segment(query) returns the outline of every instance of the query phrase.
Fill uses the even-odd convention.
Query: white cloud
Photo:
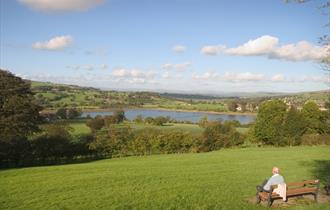
[[[254,74],[249,72],[241,73],[232,73],[226,72],[222,78],[223,80],[233,82],[250,81],[260,81],[265,79],[264,75],[260,74]]]
[[[120,78],[136,78],[147,79],[151,79],[155,77],[156,75],[156,73],[152,71],[143,71],[135,69],[125,69],[121,68],[123,69],[114,69],[112,72],[112,76]]]
[[[217,45],[213,46],[211,45],[207,45],[209,46],[205,46],[201,49],[201,53],[205,55],[209,55],[214,56],[221,52],[225,47],[226,46],[221,45]]]
[[[32,46],[34,49],[47,50],[55,51],[56,50],[62,50],[67,47],[70,46],[73,41],[73,38],[70,36],[57,36],[47,41],[41,42],[37,42],[32,45]]]
[[[88,71],[92,71],[93,70],[93,66],[88,64],[83,67],[83,68]]]
[[[229,48],[224,51],[226,54],[235,55],[246,55],[244,56],[260,55],[267,54],[273,52],[274,48],[275,48],[279,41],[279,39],[275,37],[267,35],[258,38],[254,40],[250,40],[246,43],[238,47],[234,48]]]
[[[127,81],[131,84],[142,84],[146,83],[146,80],[142,78],[133,78]]]
[[[169,63],[162,65],[162,69],[169,71],[169,70],[173,70],[173,69],[177,71],[185,71],[190,65],[191,67],[191,62],[183,62],[185,63],[171,64]]]
[[[192,79],[199,80],[211,80],[218,79],[219,77],[219,75],[218,74],[214,72],[209,71],[202,74],[198,74],[194,73],[193,72]]]
[[[36,10],[47,11],[83,11],[91,8],[101,4],[105,1],[103,0],[17,0],[21,3],[31,8]]]
[[[271,81],[276,82],[281,82],[285,81],[285,79],[283,75],[281,74],[278,74],[274,75],[271,79]]]
[[[162,78],[167,79],[171,78],[170,77],[169,72],[165,72],[162,74]]]
[[[208,80],[221,81],[234,82],[253,81],[258,81],[265,80],[265,79],[264,75],[260,74],[253,74],[249,72],[241,73],[231,73],[227,72],[223,75],[219,75],[218,73],[211,71],[209,71],[202,74],[198,74],[194,73],[192,76],[192,79],[197,80]]]
[[[110,53],[107,52],[109,51],[103,48],[98,48],[96,49],[90,50],[86,50],[85,53],[87,55],[91,55],[102,56],[106,56]]]
[[[177,53],[182,53],[186,51],[186,47],[182,45],[177,45],[173,47],[172,50]]]
[[[79,70],[80,68],[80,66],[78,65],[67,65],[66,67],[73,70]]]
[[[329,46],[317,46],[310,43],[306,41],[301,41],[297,43],[286,44],[284,45],[279,45],[279,38],[273,36],[265,35],[260,37],[253,40],[250,40],[242,45],[232,48],[228,48],[220,45],[210,46],[206,46],[201,49],[201,52],[206,55],[216,55],[219,53],[223,53],[228,55],[247,56],[265,56],[271,59],[281,59],[291,61],[306,61],[310,60],[315,61],[319,61],[326,56],[329,52]]]
[[[302,41],[295,44],[287,44],[273,50],[269,55],[270,58],[274,58],[287,60],[294,61],[315,60],[320,60],[326,56],[328,52],[328,48],[324,47],[316,46],[306,41]]]
[[[101,64],[100,68],[104,70],[107,69],[108,69],[108,65],[106,64]]]

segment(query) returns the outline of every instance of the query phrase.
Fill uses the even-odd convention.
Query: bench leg
[[[315,203],[316,202],[318,202],[318,194],[317,193],[313,194],[314,196]]]
[[[259,204],[261,201],[261,199],[259,195],[259,192],[257,192],[256,195],[256,204]]]
[[[273,200],[272,199],[268,199],[268,201],[267,206],[270,207],[271,207],[271,206],[273,202]]]

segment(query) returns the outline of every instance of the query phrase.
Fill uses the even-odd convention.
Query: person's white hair
[[[273,167],[272,172],[278,174],[280,170],[279,169],[278,167]]]

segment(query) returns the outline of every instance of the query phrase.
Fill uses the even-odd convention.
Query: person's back
[[[274,166],[272,171],[273,175],[267,182],[263,187],[263,190],[268,191],[270,190],[272,185],[275,185],[285,183],[283,176],[282,177],[279,173],[279,168],[275,167]]]

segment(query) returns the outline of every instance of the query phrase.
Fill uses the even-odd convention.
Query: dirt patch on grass
[[[315,203],[313,195],[303,195],[305,196],[290,197],[287,202],[286,202],[281,199],[274,200],[274,201],[271,207],[274,208],[285,208],[300,205],[307,205]],[[322,191],[321,191],[318,196],[318,203],[330,203],[330,195],[326,195],[326,193]],[[253,203],[257,205],[267,206],[267,201],[263,201],[259,204],[256,204],[256,198],[255,196],[246,199],[248,203]]]

